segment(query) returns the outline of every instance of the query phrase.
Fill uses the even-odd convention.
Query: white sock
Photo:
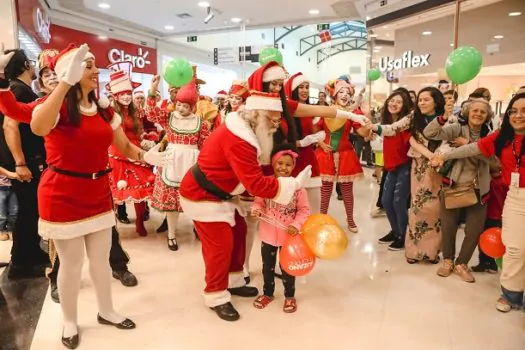
[[[112,236],[111,229],[106,229],[86,235],[85,238],[86,250],[89,261],[89,270],[96,294],[100,317],[114,323],[120,323],[126,319],[115,312],[112,300],[111,283],[111,270],[109,262],[109,254],[111,246]]]
[[[179,214],[179,213],[174,211],[172,212],[167,212],[167,216],[166,214],[168,226],[168,238],[170,239],[174,239],[176,238],[175,234],[177,229]]]
[[[62,310],[64,326],[63,337],[71,337],[78,333],[77,313],[78,309],[77,305],[81,279],[81,275],[84,256],[84,237],[62,240],[54,240],[54,244],[58,253],[60,261],[60,266],[57,279],[57,283],[60,300],[60,305]]]

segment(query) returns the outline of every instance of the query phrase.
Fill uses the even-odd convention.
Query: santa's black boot
[[[231,303],[232,302],[228,302],[224,304],[223,304],[213,307],[210,308],[215,311],[219,318],[220,318],[226,321],[235,321],[239,319],[240,317],[239,313],[237,311]]]

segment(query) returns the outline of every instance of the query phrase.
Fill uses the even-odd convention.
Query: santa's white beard
[[[273,149],[273,134],[270,129],[266,124],[265,121],[259,121],[255,129],[255,133],[261,149],[261,153],[260,160],[261,164],[266,165],[270,164],[271,160],[271,153]]]

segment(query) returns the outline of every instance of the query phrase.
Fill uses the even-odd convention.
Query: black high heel
[[[70,349],[75,349],[78,347],[79,343],[79,336],[78,331],[76,332],[78,333],[71,337],[66,337],[62,336],[61,340],[63,345],[67,348]]]
[[[136,328],[136,324],[132,321],[131,320],[126,318],[125,320],[119,323],[114,323],[105,319],[100,316],[100,314],[97,314],[97,320],[99,324],[107,325],[111,325],[114,326],[119,329],[127,330]]]

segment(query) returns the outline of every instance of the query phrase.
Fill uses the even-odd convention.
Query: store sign
[[[431,54],[414,55],[412,50],[405,52],[402,57],[394,60],[387,57],[383,57],[380,61],[379,66],[380,72],[387,72],[404,69],[411,68],[417,68],[427,66],[430,64],[429,61]]]
[[[35,30],[37,35],[43,43],[49,43],[51,38],[50,31],[50,27],[51,23],[47,13],[44,13],[38,6],[34,12],[34,22]]]
[[[123,50],[115,49],[110,49],[108,53],[108,59],[110,63],[113,63],[127,61],[132,62],[134,68],[144,69],[146,66],[151,64],[151,61],[147,60],[147,58],[149,55],[149,51],[143,49],[139,47],[137,50],[137,55],[127,53]]]

